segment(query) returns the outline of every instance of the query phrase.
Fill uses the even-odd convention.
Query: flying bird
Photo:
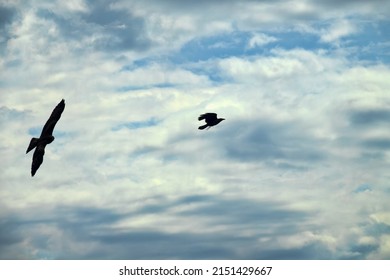
[[[217,118],[217,114],[215,113],[206,113],[199,116],[198,119],[200,121],[204,119],[206,123],[207,124],[198,127],[198,129],[202,130],[206,128],[208,128],[208,129],[212,126],[214,126],[221,122],[222,121],[226,119],[222,118]]]
[[[42,163],[46,145],[54,141],[53,131],[56,124],[60,118],[63,111],[65,107],[65,102],[63,98],[60,103],[55,107],[49,118],[43,128],[40,137],[38,138],[33,137],[31,140],[29,145],[26,151],[26,155],[30,151],[35,148],[32,161],[31,171],[31,175],[34,176],[36,172]]]

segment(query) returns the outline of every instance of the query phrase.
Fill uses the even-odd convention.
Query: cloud
[[[390,138],[376,138],[372,139],[364,140],[362,144],[366,147],[368,148],[381,149],[386,150],[390,149]]]
[[[156,199],[155,203],[136,212],[118,213],[112,210],[88,207],[77,208],[59,207],[52,209],[51,214],[40,213],[41,219],[31,219],[28,214],[23,217],[14,217],[12,227],[20,233],[26,233],[13,238],[11,244],[9,239],[1,239],[1,248],[13,247],[14,252],[24,252],[25,255],[7,254],[1,257],[16,258],[35,258],[78,259],[90,258],[95,259],[148,259],[153,257],[160,259],[198,259],[241,258],[242,245],[254,255],[256,251],[263,257],[267,257],[267,250],[263,253],[259,246],[252,247],[262,233],[251,234],[253,227],[258,227],[265,236],[270,236],[266,229],[274,226],[274,221],[283,224],[290,223],[290,232],[294,226],[292,222],[305,218],[305,213],[284,210],[282,205],[277,206],[266,202],[259,203],[248,201],[218,199],[208,196],[189,196],[171,200],[163,207],[165,198]],[[208,220],[214,216],[219,217],[219,223],[209,223],[211,231],[202,233],[200,229],[189,230],[184,221],[199,218]],[[159,215],[162,219],[151,228],[137,229],[130,225],[141,216]],[[171,216],[176,211],[183,223],[177,225],[178,229],[171,233],[169,220],[164,216]],[[239,227],[241,232],[237,234],[226,232],[222,229],[229,224]],[[227,244],[243,244],[235,249]],[[1,228],[10,230],[11,225],[7,223]],[[175,249],[171,247],[172,242],[176,242]],[[40,250],[30,250],[37,246]],[[158,207],[152,211],[150,207]],[[226,204],[231,206],[226,210]],[[38,232],[44,235],[39,236]],[[282,257],[282,247],[280,251]]]
[[[9,2],[0,13],[6,15],[1,23],[7,35],[1,59],[0,154],[2,160],[0,201],[3,210],[0,214],[0,259],[10,259],[380,259],[389,257],[388,223],[389,114],[389,63],[385,46],[388,21],[381,1],[305,2],[267,1],[149,1],[123,1]],[[54,131],[55,141],[46,148],[44,163],[34,178],[30,177],[31,156],[24,153],[32,135],[37,135],[52,109],[64,97],[67,106]],[[197,117],[203,112],[216,112],[227,120],[207,131],[199,131]]]
[[[382,124],[380,123],[386,124],[390,122],[390,111],[383,108],[376,108],[374,109],[367,109],[352,111],[350,114],[350,119],[352,124],[354,125],[363,126],[375,125]]]
[[[113,9],[109,6],[107,2],[101,1],[97,2],[88,3],[86,7],[87,11],[72,11],[65,14],[42,8],[37,12],[37,16],[42,19],[47,20],[49,24],[54,23],[53,28],[61,33],[60,37],[66,40],[78,41],[83,40],[92,47],[102,51],[129,50],[144,50],[148,48],[150,44],[148,38],[144,37],[144,23],[143,19],[134,16],[126,11]]]
[[[356,1],[350,0],[340,1],[332,0],[318,3],[318,5],[324,7],[328,9],[330,8],[336,10],[343,11],[347,14],[351,14],[353,12],[357,13],[358,12],[366,15],[368,14],[373,15],[379,18],[387,14],[387,9],[385,9],[381,12],[374,14],[374,10],[378,10],[378,8],[382,7],[384,8],[388,6],[388,2],[384,0],[376,0],[368,2],[361,0]]]
[[[254,34],[250,40],[249,41],[248,46],[249,48],[260,47],[270,43],[278,41],[277,40],[277,38],[263,34]]]
[[[4,6],[0,4],[0,32],[2,35],[0,39],[0,51],[3,52],[6,46],[7,41],[12,37],[11,25],[15,18],[17,14],[17,10],[15,8],[11,7]]]
[[[145,121],[131,122],[120,124],[116,127],[113,128],[114,131],[117,130],[124,128],[132,129],[136,129],[148,127],[155,126],[158,124],[158,121],[153,118],[150,119]]]
[[[6,25],[11,23],[15,15],[16,11],[14,8],[4,6],[0,6],[0,28],[3,29]]]
[[[345,20],[340,20],[342,21],[335,22],[330,26],[328,30],[323,31],[320,38],[323,42],[329,43],[333,43],[339,41],[341,38],[349,36],[357,32],[357,28],[350,22]]]
[[[369,235],[356,242],[351,241],[346,244],[338,244],[342,247],[340,252],[335,252],[332,248],[333,240],[316,234],[311,231],[316,214],[303,211],[291,211],[282,204],[250,200],[219,198],[212,196],[181,196],[174,199],[166,197],[157,197],[138,211],[120,211],[91,207],[57,207],[48,212],[35,212],[21,216],[14,215],[12,223],[8,222],[2,223],[2,230],[19,232],[10,239],[8,235],[0,238],[1,258],[28,259],[32,258],[65,259],[243,259],[308,259],[361,258],[377,252],[378,244]],[[135,226],[141,217],[159,222],[144,228]],[[381,227],[384,234],[389,231],[378,223],[365,227],[368,235],[370,231],[376,232],[375,228]],[[197,227],[187,227],[188,219],[201,221]],[[226,231],[225,227],[234,227],[235,231]],[[207,231],[201,230],[206,225]],[[177,245],[172,248],[172,241]],[[31,218],[38,215],[42,218]],[[170,218],[178,215],[174,220]]]
[[[232,127],[239,127],[239,133],[232,137],[227,135],[232,135],[231,131],[227,132],[226,135],[218,135],[227,139],[223,145],[228,157],[244,161],[253,160],[267,162],[273,166],[292,168],[310,167],[313,163],[325,158],[325,152],[320,149],[322,140],[313,138],[303,133],[304,129],[298,129],[299,125],[292,123],[280,123],[258,119],[242,122],[236,122],[232,123]],[[257,124],[255,128],[250,125],[253,121]],[[240,143],[239,147],[236,143]]]

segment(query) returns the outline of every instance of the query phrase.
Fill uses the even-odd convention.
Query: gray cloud
[[[109,3],[105,1],[90,1],[88,4],[89,11],[85,12],[75,12],[61,13],[44,8],[38,10],[37,15],[41,18],[54,22],[60,31],[61,39],[68,40],[85,40],[96,50],[111,52],[116,51],[125,51],[129,50],[142,51],[146,50],[150,45],[150,41],[145,34],[144,20],[131,14],[131,12],[111,8]],[[60,38],[52,38],[57,41]]]
[[[370,139],[364,140],[361,142],[364,147],[376,149],[382,150],[386,150],[390,149],[390,138],[372,138],[374,139]]]
[[[14,8],[2,6],[0,4],[0,30],[2,30],[6,25],[11,23],[13,19],[16,14],[16,9]]]
[[[269,162],[271,165],[288,168],[296,168],[300,169],[304,166],[309,166],[315,162],[322,160],[326,157],[325,153],[322,149],[323,144],[320,139],[316,139],[308,134],[300,125],[292,122],[280,123],[258,119],[244,122],[233,122],[228,131],[226,129],[223,134],[218,136],[225,140],[220,145],[225,148],[227,157],[244,161],[249,160]],[[286,162],[278,162],[279,159]],[[235,129],[234,133],[230,129]]]
[[[317,214],[303,211],[289,210],[287,206],[280,203],[242,199],[225,198],[207,195],[190,195],[171,200],[167,197],[155,197],[153,202],[138,210],[121,212],[106,208],[82,207],[72,207],[60,206],[49,211],[43,209],[30,211],[22,216],[12,215],[12,219],[2,220],[0,224],[0,259],[34,259],[38,258],[61,259],[284,259],[363,259],[379,249],[377,243],[366,244],[360,243],[353,238],[336,252],[332,251],[326,242],[314,239],[292,246],[277,245],[292,236],[303,236],[308,232],[320,232],[324,230],[321,226],[315,225]],[[206,218],[210,221],[209,228],[228,227],[228,230],[198,233],[184,231],[168,233],[158,229],[158,225],[154,228],[117,227],[123,222],[154,213],[164,216],[184,206],[190,206],[191,210],[179,211],[178,214],[195,227],[199,227],[202,219]],[[368,235],[376,238],[389,233],[389,226],[381,223],[362,224],[362,228]],[[38,216],[42,218],[33,218],[29,216]]]
[[[367,110],[359,110],[351,111],[349,114],[349,118],[352,125],[377,125],[382,123],[386,124],[390,124],[390,110],[384,109],[371,109]]]
[[[311,243],[299,248],[288,249],[266,250],[254,255],[250,258],[255,259],[259,259],[280,260],[309,260],[314,258],[320,260],[326,260],[333,259],[334,255],[329,248],[320,242],[313,242]]]
[[[343,143],[354,143],[363,147],[365,150],[361,152],[362,157],[369,159],[384,159],[383,154],[378,153],[378,152],[390,149],[390,138],[386,136],[371,135],[369,134],[378,129],[388,127],[390,123],[390,111],[384,108],[375,108],[371,109],[359,109],[347,110],[345,116],[349,123],[347,130],[342,132],[342,136],[341,138]]]
[[[370,254],[378,250],[379,248],[379,244],[361,244],[351,243],[348,252],[344,255],[339,258],[341,259],[352,260],[350,259],[358,260],[364,258]]]
[[[28,258],[28,256],[23,254],[20,250],[17,250],[23,241],[25,237],[21,234],[19,224],[18,226],[17,222],[10,217],[10,219],[4,219],[0,220],[0,259],[19,259]]]
[[[363,4],[367,4],[367,1],[363,0],[339,0],[341,1],[335,0],[323,1],[317,2],[319,1],[312,0],[311,2],[317,3],[322,6],[328,6],[338,8],[343,8],[346,6],[358,6]],[[384,0],[374,0],[369,2],[369,5],[376,6],[385,5],[383,4],[388,4],[388,1]]]
[[[17,222],[13,219],[15,217],[10,217],[7,219],[2,219],[0,222],[0,244],[2,244],[2,246],[11,246],[14,244],[22,241],[22,237],[20,232],[17,230],[18,228]]]
[[[108,37],[97,44],[97,49],[110,50],[110,49],[117,50],[144,50],[149,47],[150,43],[149,39],[145,37],[144,20],[133,15],[129,12],[126,12],[122,10],[115,10],[111,8],[109,3],[105,1],[90,1],[89,5],[91,8],[91,12],[81,15],[81,18],[87,22],[99,26],[102,33]]]
[[[178,214],[191,217],[199,215],[213,217],[221,223],[226,224],[246,224],[261,228],[268,227],[275,224],[275,221],[283,225],[284,230],[297,230],[292,226],[295,224],[303,221],[308,214],[303,212],[295,211],[284,209],[282,205],[274,202],[244,200],[226,199],[219,199],[215,197],[200,197],[201,201],[209,202],[196,209],[182,211]],[[286,234],[292,232],[284,232],[280,231],[279,234]]]
[[[380,222],[364,222],[360,224],[360,228],[365,236],[370,238],[373,240],[370,242],[363,242],[359,241],[359,237],[355,236],[351,236],[349,240],[345,245],[345,251],[338,253],[340,254],[339,259],[364,259],[370,256],[376,256],[376,254],[380,249],[380,238],[383,237],[389,236],[390,232],[390,225]],[[370,257],[376,259],[378,257]]]
[[[231,259],[251,258],[255,256],[266,258],[270,253],[266,250],[255,253],[256,249],[252,248],[258,237],[270,235],[270,230],[275,229],[275,223],[279,225],[277,233],[273,231],[272,235],[282,235],[295,233],[299,230],[297,225],[311,215],[307,213],[287,210],[283,205],[277,205],[262,201],[257,202],[248,200],[216,198],[212,196],[195,195],[182,197],[175,200],[168,200],[163,197],[158,198],[155,203],[145,206],[138,210],[124,213],[119,213],[110,209],[82,207],[59,207],[46,214],[39,213],[43,217],[38,219],[14,216],[11,222],[7,221],[2,223],[0,237],[1,258],[35,258],[76,259],[177,259]],[[197,220],[205,217],[212,218],[212,225],[237,226],[242,229],[249,228],[264,228],[252,236],[244,237],[234,230],[217,233],[206,233],[200,234],[185,232],[167,234],[162,231],[138,228],[120,228],[114,227],[118,222],[153,213],[161,215],[185,205],[191,205],[196,210],[186,211],[180,211],[179,215],[184,217],[195,225]],[[23,252],[22,247],[28,241],[29,249],[38,253],[30,255],[20,255],[15,252]],[[293,258],[291,252],[284,256],[281,249],[279,258]],[[47,233],[36,231],[40,228],[46,228]],[[75,248],[74,244],[82,244],[80,249]],[[10,232],[18,232],[18,234],[10,237]],[[239,253],[245,247],[248,253]],[[54,234],[59,231],[63,233],[58,236]],[[57,248],[57,244],[61,241],[62,245]],[[90,249],[84,250],[83,245]]]
[[[12,35],[9,29],[9,25],[12,23],[15,18],[17,14],[17,10],[15,9],[16,8],[3,6],[0,3],[0,51],[3,52],[4,47],[7,42],[12,36]]]
[[[221,8],[226,6],[230,6],[237,4],[238,0],[228,0],[224,1],[218,0],[213,0],[209,1],[205,0],[196,1],[186,0],[182,1],[178,0],[167,0],[169,1],[164,1],[163,6],[167,6],[173,9],[177,9],[189,11],[194,11],[194,9],[199,11],[201,10],[208,9],[216,7],[220,7]],[[244,3],[254,4],[269,3],[274,3],[281,2],[281,0],[274,0],[276,1],[268,0],[245,0],[239,2]],[[157,5],[162,4],[158,1],[154,0],[150,0],[149,2],[153,2],[157,4]]]

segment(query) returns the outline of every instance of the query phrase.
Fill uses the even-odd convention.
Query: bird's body
[[[33,137],[31,140],[29,145],[26,151],[26,154],[35,148],[33,156],[32,164],[31,169],[31,175],[34,176],[36,172],[42,163],[46,145],[47,145],[54,141],[53,131],[56,124],[60,118],[63,111],[65,107],[65,102],[63,98],[60,103],[55,107],[52,113],[43,128],[40,137],[38,138]]]
[[[221,118],[217,118],[217,114],[215,113],[207,113],[200,115],[198,118],[199,121],[204,120],[205,120],[206,124],[198,127],[198,129],[202,130],[206,128],[211,128],[209,127],[214,126],[218,124],[225,119]]]

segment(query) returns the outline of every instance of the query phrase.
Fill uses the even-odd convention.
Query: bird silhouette
[[[207,124],[198,127],[198,129],[202,130],[206,128],[208,129],[212,126],[214,126],[221,122],[222,121],[226,119],[222,118],[217,118],[217,114],[215,113],[206,113],[199,116],[198,119],[200,121],[204,119],[206,123]]]
[[[60,103],[55,107],[49,118],[43,128],[40,137],[38,138],[33,137],[31,140],[29,145],[26,151],[26,155],[30,151],[35,148],[32,161],[31,172],[31,176],[34,176],[36,172],[42,163],[46,145],[54,141],[53,131],[56,124],[60,118],[63,111],[65,107],[65,102],[63,98]]]

